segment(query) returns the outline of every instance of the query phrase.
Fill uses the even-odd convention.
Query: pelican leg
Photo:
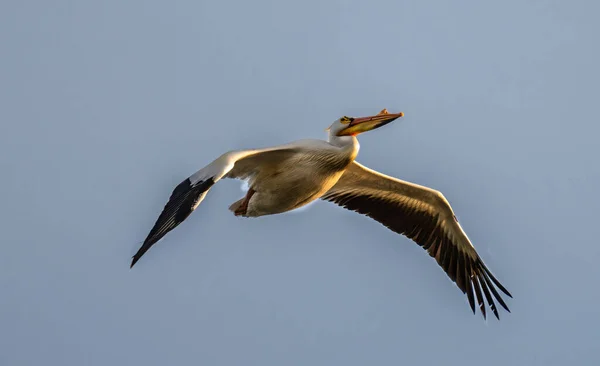
[[[235,209],[234,214],[236,216],[245,215],[247,211],[248,205],[251,198],[255,192],[256,191],[251,188],[250,187],[245,197],[238,207]]]

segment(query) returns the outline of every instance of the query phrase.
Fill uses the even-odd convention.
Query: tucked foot
[[[250,188],[247,193],[245,197],[234,211],[234,215],[237,216],[242,216],[246,215],[248,207],[249,202],[251,198],[255,192],[252,188]]]

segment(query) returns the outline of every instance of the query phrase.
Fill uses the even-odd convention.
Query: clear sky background
[[[600,51],[597,1],[293,1],[3,1],[0,6],[0,149],[2,204],[0,208],[0,365],[412,365],[599,365],[600,281],[598,223]],[[167,236],[130,271],[129,260],[147,234],[176,184],[227,150],[268,146],[305,138],[325,138],[324,128],[341,115],[370,115],[384,108],[407,113],[403,120],[362,136],[358,161],[382,172],[443,191],[485,262],[514,295],[500,321],[472,314],[466,298],[422,249],[371,220],[320,201],[303,211],[255,219],[236,218],[226,208],[243,195],[238,181],[221,181],[189,220]]]

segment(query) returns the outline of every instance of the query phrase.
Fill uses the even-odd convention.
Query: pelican
[[[486,319],[486,307],[483,297],[498,320],[497,301],[506,311],[511,312],[497,289],[512,298],[512,296],[488,269],[460,225],[449,203],[441,192],[422,186],[394,178],[372,170],[355,161],[359,149],[358,134],[379,128],[403,116],[403,112],[392,114],[385,109],[376,115],[365,117],[352,117],[344,116],[334,121],[328,129],[328,140],[305,139],[282,145],[261,149],[229,151],[187,178],[174,188],[167,203],[142,245],[132,259],[131,267],[157,242],[186,219],[200,204],[212,186],[222,178],[230,178],[248,181],[249,188],[245,196],[232,204],[229,208],[235,216],[256,217],[286,212],[306,205],[319,198],[372,218],[398,234],[405,235],[426,250],[466,296],[472,311],[476,314],[475,299],[482,314]]]

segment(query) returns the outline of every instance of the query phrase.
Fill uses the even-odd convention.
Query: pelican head
[[[335,121],[328,129],[331,135],[340,136],[355,136],[361,133],[375,129],[385,125],[399,118],[404,116],[403,112],[391,114],[384,108],[379,114],[373,116],[363,117],[352,117],[344,116]]]

